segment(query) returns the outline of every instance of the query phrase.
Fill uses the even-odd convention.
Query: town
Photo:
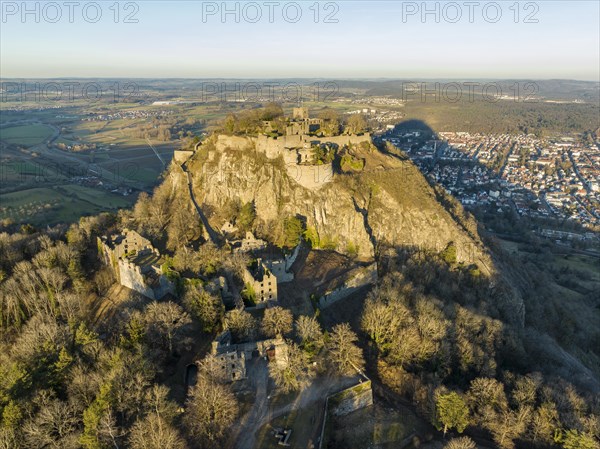
[[[461,132],[441,132],[436,137],[424,130],[392,130],[385,133],[381,139],[402,148],[430,180],[440,184],[466,207],[484,206],[516,211],[520,216],[565,220],[582,225],[588,232],[567,235],[569,239],[594,239],[593,230],[600,226],[600,143],[589,138],[586,142],[578,141],[571,137],[541,138],[531,135],[490,134]],[[548,237],[558,235],[546,232]]]

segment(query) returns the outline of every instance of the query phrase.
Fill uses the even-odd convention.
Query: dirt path
[[[252,407],[240,421],[230,438],[227,447],[233,447],[237,449],[253,449],[255,442],[255,433],[262,425],[268,415],[268,383],[269,379],[267,363],[263,358],[255,358],[248,362],[247,371],[247,375],[250,380],[255,396],[255,400]]]
[[[187,169],[186,165],[185,163],[180,166],[186,175],[187,179],[188,188],[190,196],[192,202],[195,207],[201,221],[210,239],[216,246],[220,246],[220,239],[217,233],[210,225],[199,204],[196,200],[193,190],[193,182],[191,173]]]
[[[272,409],[269,405],[268,392],[268,384],[269,380],[267,363],[262,359],[254,359],[250,363],[248,374],[255,392],[255,401],[251,409],[241,420],[237,430],[230,438],[228,446],[237,449],[256,449],[257,439],[257,434],[264,425],[281,416],[314,405],[320,410],[323,406],[326,397],[330,394],[357,383],[355,378],[339,378],[325,377],[316,379],[310,386],[298,394],[292,402]],[[307,441],[313,440],[314,435],[306,435]]]

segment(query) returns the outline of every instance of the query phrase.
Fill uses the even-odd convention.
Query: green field
[[[5,128],[0,128],[0,139],[10,144],[29,146],[37,145],[52,136],[53,132],[52,128],[41,124],[33,124],[29,125],[16,126]]]
[[[20,183],[54,181],[64,181],[64,176],[47,164],[39,163],[31,160],[21,159],[2,159],[0,162],[0,180],[2,187],[13,186]]]
[[[36,225],[54,224],[61,222],[74,222],[84,215],[93,215],[105,211],[131,207],[135,200],[135,195],[125,197],[106,191],[75,185],[64,185],[51,188],[36,188],[0,195],[0,219],[10,218],[18,223],[30,223]]]

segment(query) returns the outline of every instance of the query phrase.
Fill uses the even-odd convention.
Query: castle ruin
[[[153,300],[160,299],[166,295],[175,293],[174,284],[164,274],[161,266],[164,261],[157,249],[152,246],[151,242],[132,230],[124,229],[122,234],[98,237],[99,253],[105,263],[112,268],[119,283]]]
[[[216,145],[217,151],[234,148],[243,150],[251,149],[264,154],[270,159],[283,158],[288,176],[306,189],[317,190],[333,180],[333,170],[332,163],[314,160],[315,148],[319,147],[334,151],[352,145],[358,145],[365,142],[371,143],[371,137],[369,133],[359,134],[343,134],[332,136],[324,136],[321,130],[324,123],[323,119],[309,117],[308,108],[302,107],[293,109],[292,117],[287,121],[283,135],[276,135],[274,123],[267,121],[263,123],[264,132],[259,134],[255,137],[228,135],[222,134],[217,136]],[[211,160],[215,157],[209,152],[208,159]]]
[[[246,285],[255,295],[256,307],[265,307],[270,303],[276,303],[278,298],[277,278],[262,260],[263,259],[257,259],[255,268],[244,270],[243,278]]]
[[[246,362],[256,357],[266,357],[270,363],[274,363],[284,367],[288,365],[288,352],[287,345],[284,339],[280,338],[254,341],[237,344],[232,344],[232,336],[230,330],[225,330],[215,338],[212,343],[211,352],[217,363],[215,374],[223,381],[228,382],[232,382],[246,378]]]

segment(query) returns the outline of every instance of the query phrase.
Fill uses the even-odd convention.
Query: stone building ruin
[[[149,240],[132,230],[124,229],[122,234],[99,237],[98,242],[99,253],[105,264],[112,268],[119,283],[124,286],[154,300],[160,299],[166,295],[175,293],[175,285],[164,274],[162,268],[163,260],[158,250],[154,248]]]
[[[255,294],[256,306],[259,307],[265,307],[269,304],[276,303],[278,298],[277,283],[277,278],[262,260],[258,258],[254,268],[245,270],[243,276],[245,284],[253,290]]]
[[[257,357],[265,357],[271,363],[276,363],[282,366],[287,366],[288,360],[287,349],[287,345],[283,339],[272,339],[255,341],[237,344],[232,344],[232,338],[230,330],[225,330],[215,338],[212,344],[211,353],[215,358],[216,363],[214,367],[215,374],[219,376],[222,381],[231,382],[241,380],[246,378],[246,365],[247,361]]]

